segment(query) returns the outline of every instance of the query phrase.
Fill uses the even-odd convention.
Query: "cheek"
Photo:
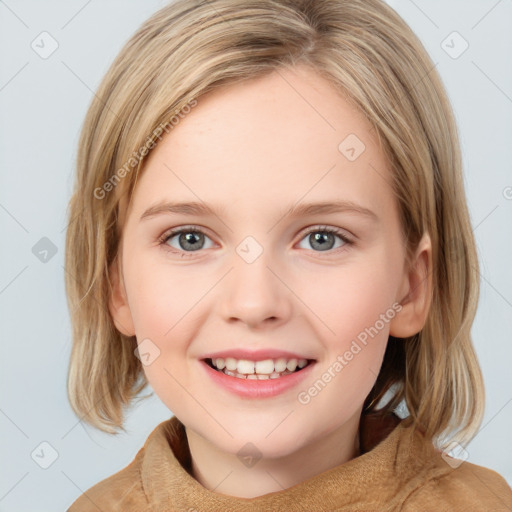
[[[390,323],[396,314],[385,273],[373,271],[366,273],[365,280],[353,274],[344,278],[345,286],[341,286],[322,298],[319,295],[313,308],[324,313],[322,319],[333,333],[322,327],[319,339],[323,345],[324,354],[316,374],[300,391],[297,397],[298,402],[305,406],[304,413],[307,417],[312,418],[328,410],[332,412],[323,427],[326,432],[343,422],[360,408],[374,385],[380,370],[388,340]]]
[[[310,404],[320,411],[332,406],[333,401],[337,406],[338,414],[333,416],[332,424],[341,420],[361,406],[374,384],[380,369],[387,344],[391,320],[396,316],[399,307],[394,301],[396,270],[391,259],[387,262],[384,258],[376,257],[373,262],[368,261],[338,269],[339,271],[315,280],[316,290],[322,288],[329,292],[322,294],[317,292],[309,296],[311,309],[322,313],[322,323],[329,327],[329,332],[322,327],[322,337],[326,357],[321,363],[320,378],[308,383],[309,386],[298,399],[301,404]]]
[[[341,349],[349,341],[365,330],[372,327],[393,306],[396,286],[393,269],[382,264],[371,264],[367,262],[361,262],[356,265],[341,266],[337,269],[330,268],[330,272],[316,273],[308,278],[301,279],[301,285],[297,293],[320,320],[321,330],[321,337],[325,340],[329,340],[329,344]],[[389,322],[385,322],[384,327],[380,321],[376,328],[385,331],[389,330]]]
[[[129,300],[140,352],[144,349],[151,354],[151,363],[142,366],[146,377],[158,396],[162,398],[170,408],[170,403],[175,405],[173,400],[183,394],[183,389],[178,383],[188,387],[190,371],[187,360],[187,351],[201,321],[197,316],[206,302],[202,300],[210,287],[208,277],[193,271],[191,267],[172,268],[161,261],[143,263],[133,258],[133,278],[129,288]]]
[[[173,269],[161,262],[152,263],[140,264],[134,273],[136,277],[132,283],[130,294],[130,308],[132,312],[137,336],[154,337],[156,342],[160,342],[171,337],[176,338],[176,332],[183,328],[193,316],[193,307],[208,290],[207,279],[201,279],[197,273],[187,272],[186,267]]]
[[[315,287],[310,287],[308,292],[303,288],[304,300],[320,319],[317,335],[323,346],[325,353],[319,371],[322,375],[317,387],[319,390],[324,385],[330,389],[316,401],[318,406],[328,407],[330,399],[335,396],[343,402],[345,411],[362,403],[374,384],[380,369],[387,344],[391,320],[396,316],[398,307],[394,302],[395,277],[392,265],[388,266],[381,260],[380,264],[367,262],[342,268],[335,272],[323,275],[317,275],[314,280]],[[305,403],[311,397],[305,396]]]

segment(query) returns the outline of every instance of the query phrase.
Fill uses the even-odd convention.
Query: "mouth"
[[[312,359],[298,359],[294,358],[290,359],[283,358],[254,361],[245,359],[228,358],[207,358],[203,360],[208,366],[218,372],[238,379],[251,380],[260,380],[279,379],[288,375],[301,372],[316,361]]]

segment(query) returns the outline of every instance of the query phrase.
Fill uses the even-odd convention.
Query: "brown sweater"
[[[67,512],[139,512],[146,511],[221,512],[352,511],[451,512],[512,511],[512,490],[499,474],[489,469],[466,462],[448,464],[441,455],[418,431],[414,432],[406,420],[401,421],[394,416],[383,421],[374,416],[364,417],[360,423],[360,443],[362,455],[287,489],[250,499],[230,496],[208,490],[191,476],[191,460],[184,425],[174,416],[156,427],[134,459],[127,467],[92,487],[73,503]]]

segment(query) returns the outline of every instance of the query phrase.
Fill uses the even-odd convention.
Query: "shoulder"
[[[166,456],[172,457],[171,449],[168,443],[169,438],[178,438],[180,424],[176,417],[162,422],[150,433],[144,444],[130,464],[116,473],[94,485],[76,499],[66,512],[83,512],[114,511],[151,510],[151,504],[146,490],[144,475],[148,468],[154,466],[160,469],[161,463],[160,457]]]
[[[432,510],[438,512],[448,511],[452,512],[503,511],[512,511],[512,490],[503,477],[495,471],[466,461],[455,467],[450,467],[439,454],[437,462],[438,468],[444,465],[443,470],[432,472],[409,496],[404,505],[403,511],[407,512]]]
[[[85,492],[71,506],[66,512],[79,512],[118,511],[122,512],[137,511],[161,510],[172,501],[172,494],[186,481],[190,455],[187,442],[185,428],[175,415],[169,419],[162,422],[151,432],[144,445],[139,451],[132,462],[125,468],[106,479],[98,483]]]
[[[480,512],[484,511],[505,512],[512,512],[512,489],[501,475],[490,469],[465,461],[449,457],[441,452],[418,428],[414,428],[411,420],[402,420],[394,435],[390,436],[393,442],[388,442],[390,454],[387,463],[394,468],[390,475],[390,479],[399,489],[395,496],[395,501],[400,504],[400,512]]]
[[[96,512],[99,510],[143,510],[148,504],[142,485],[140,474],[141,467],[144,456],[144,447],[140,449],[135,458],[128,466],[118,472],[94,485],[89,489],[77,498],[75,502],[70,506],[67,512]]]

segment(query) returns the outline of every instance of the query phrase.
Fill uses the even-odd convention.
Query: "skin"
[[[111,269],[115,284],[109,307],[118,330],[141,341],[148,337],[161,353],[144,371],[159,399],[186,425],[195,478],[207,488],[226,495],[249,498],[285,489],[356,457],[359,452],[358,426],[363,403],[378,375],[389,335],[406,338],[422,330],[429,308],[431,244],[427,233],[419,244],[412,266],[406,267],[397,206],[390,186],[391,172],[371,125],[332,86],[308,67],[295,67],[242,83],[228,86],[199,98],[198,104],[152,151],[128,209],[121,204],[121,261]],[[200,358],[209,352],[239,347],[284,349],[318,361],[309,378],[298,387],[272,398],[243,399],[213,384],[201,367]],[[308,389],[350,347],[352,341],[397,302],[403,307],[339,373],[307,405],[298,402],[297,394]],[[374,211],[377,221],[353,212],[308,215],[292,218],[282,214],[292,204],[347,199]],[[222,207],[218,215],[162,214],[139,220],[144,211],[157,202],[170,201],[200,201]],[[173,228],[193,226],[204,229],[206,237],[195,241],[195,251],[176,235],[159,246],[159,238]],[[305,228],[335,227],[354,243],[348,245],[335,235],[326,235],[330,250],[320,250]],[[261,255],[249,265],[235,249],[249,235],[264,249]],[[365,145],[364,151],[352,162],[337,147],[350,134],[355,134]],[[254,444],[262,457],[253,467],[245,467],[236,454],[248,441]]]

